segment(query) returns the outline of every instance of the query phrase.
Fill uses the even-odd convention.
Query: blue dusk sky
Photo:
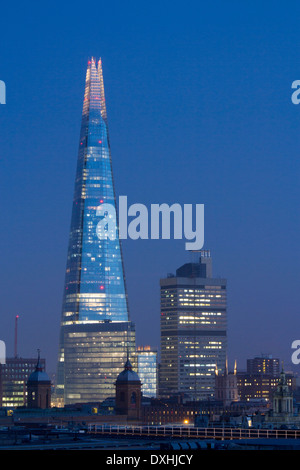
[[[247,358],[262,354],[272,354],[290,367],[293,340],[300,339],[299,295],[300,107],[291,103],[292,81],[300,79],[300,2],[254,1],[207,2],[195,1],[116,1],[100,2],[8,2],[1,7],[0,79],[6,83],[7,101],[0,109],[1,203],[0,338],[6,342],[8,357],[14,353],[14,319],[19,314],[18,353],[22,356],[36,356],[38,347],[46,359],[48,372],[55,372],[64,279],[87,60],[92,56],[102,57],[116,194],[128,196],[128,203],[205,204],[205,249],[211,249],[214,275],[228,280],[228,356],[230,369],[236,358],[239,370],[245,368]],[[159,280],[193,258],[185,249],[185,240],[127,240],[122,243],[131,318],[136,324],[137,343],[159,347]]]

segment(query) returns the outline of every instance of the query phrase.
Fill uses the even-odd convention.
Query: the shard
[[[58,366],[56,382],[56,401],[66,404],[88,402],[99,402],[114,394],[114,382],[122,369],[128,353],[131,355],[135,349],[135,333],[134,326],[129,317],[122,253],[117,226],[115,237],[100,237],[97,228],[99,222],[104,220],[101,208],[108,204],[114,207],[117,213],[107,121],[107,117],[101,59],[97,62],[92,58],[88,63],[85,88],[72,213],[67,260],[60,332]]]

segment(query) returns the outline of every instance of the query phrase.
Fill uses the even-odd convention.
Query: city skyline
[[[50,11],[50,17],[65,41],[63,46],[58,38],[49,43],[50,31],[35,23],[24,44],[14,40],[1,53],[0,79],[6,81],[7,103],[0,107],[3,176],[2,195],[4,203],[2,214],[2,294],[1,337],[6,343],[8,356],[13,357],[14,317],[19,314],[19,354],[31,358],[40,347],[49,372],[55,371],[70,207],[75,173],[83,78],[87,57],[102,55],[110,106],[109,113],[118,195],[126,194],[130,203],[203,203],[205,207],[205,249],[212,249],[216,274],[228,278],[228,337],[229,365],[237,359],[238,368],[245,367],[246,359],[265,352],[280,357],[286,365],[290,362],[292,341],[298,339],[298,300],[297,295],[299,256],[297,237],[299,229],[298,205],[299,193],[299,110],[291,101],[291,83],[300,76],[298,61],[298,5],[291,19],[288,9],[261,7],[259,17],[254,7],[243,14],[233,7],[224,7],[220,1],[218,13],[208,6],[195,10],[195,19],[175,5],[171,11],[162,6],[159,18],[149,10],[145,30],[144,13],[138,9],[134,19],[121,8],[115,13],[109,6],[104,8],[108,17],[115,19],[111,31],[104,23],[101,31],[84,26],[79,10],[73,10],[66,32],[63,22]],[[159,279],[191,259],[182,241],[125,240],[123,247],[131,319],[136,323],[137,343],[159,347]],[[19,39],[24,32],[22,7],[16,14],[8,5],[7,14],[19,27],[15,33]],[[12,32],[5,26],[2,32],[10,40]],[[70,13],[62,7],[61,18]],[[214,14],[214,22],[206,22]],[[129,26],[123,24],[124,14]],[[18,57],[18,67],[12,62]]]

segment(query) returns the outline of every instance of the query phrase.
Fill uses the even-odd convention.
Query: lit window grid
[[[157,354],[154,352],[137,352],[138,368],[138,374],[142,384],[142,392],[144,396],[151,397],[156,397],[157,393]]]
[[[65,385],[64,390],[66,403],[74,400],[80,402],[103,401],[109,396],[114,396],[115,390],[115,382],[120,372],[122,371],[127,358],[127,353],[129,353],[133,367],[136,368],[135,348],[135,331],[129,331],[124,328],[123,331],[97,331],[93,332],[77,331],[66,331],[64,342],[64,351],[65,357],[64,368],[65,378],[64,383]]]
[[[172,394],[179,390],[184,393],[189,393],[197,399],[213,397],[216,364],[220,370],[224,369],[226,359],[227,341],[226,337],[227,319],[226,306],[227,302],[226,291],[222,285],[189,286],[182,288],[175,285],[161,288],[161,385],[161,389]],[[210,341],[207,342],[207,338],[198,336],[195,329],[211,332]],[[184,331],[196,332],[191,341],[191,337],[184,338]],[[216,329],[222,334],[212,341],[213,333]],[[174,336],[174,331],[178,334]]]

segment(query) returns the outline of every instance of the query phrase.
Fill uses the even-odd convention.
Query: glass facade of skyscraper
[[[197,400],[212,398],[214,394],[215,374],[216,366],[221,372],[225,368],[227,349],[227,320],[226,279],[211,278],[212,273],[210,253],[205,252],[200,258],[198,263],[188,263],[177,270],[176,275],[161,280],[161,357],[160,372],[159,395],[163,397],[171,396],[179,393],[185,395],[188,399]]]
[[[67,402],[96,402],[107,397],[115,396],[114,384],[118,375],[123,369],[126,358],[127,346],[129,351],[133,352],[135,347],[135,332],[127,330],[127,322],[104,323],[66,326],[65,330],[64,341],[64,347],[67,360],[65,366],[65,389]],[[135,364],[135,356],[131,354],[133,364]],[[120,364],[121,357],[124,363]]]
[[[117,213],[107,121],[106,105],[105,101],[101,60],[97,62],[93,59],[88,64],[86,79],[74,194],[65,280],[61,325],[59,358],[57,378],[57,396],[64,396],[65,403],[96,399],[97,379],[99,387],[98,399],[105,399],[107,394],[113,394],[113,381],[121,370],[126,359],[127,345],[125,333],[131,337],[134,335],[134,326],[129,323],[128,308],[121,247],[116,226],[116,237],[111,237],[108,215],[104,204],[110,204]],[[91,362],[91,349],[78,347],[78,351],[74,342],[70,343],[72,326],[75,328],[73,338],[80,332],[82,339],[86,333],[87,345],[92,337],[96,344]],[[100,374],[96,363],[106,363],[108,352],[97,344],[103,342],[112,352],[114,366],[107,379],[108,373]],[[79,363],[87,365],[85,381],[78,371]],[[111,344],[105,339],[109,322]],[[95,325],[95,336],[91,328],[85,332],[85,325]],[[99,222],[103,228],[101,237],[98,230]],[[103,381],[108,381],[110,386],[103,387]],[[120,322],[122,326],[123,335],[120,339]],[[103,326],[103,337],[99,333]]]
[[[97,233],[97,226],[101,219],[98,214],[97,208],[106,203],[116,206],[107,124],[101,62],[96,65],[93,59],[87,69],[86,81],[76,177],[67,265],[63,309],[63,323],[97,321],[101,320],[128,321],[127,304],[120,244],[118,236],[114,240],[107,238],[99,239]]]
[[[157,394],[158,381],[158,377],[157,351],[153,350],[148,346],[141,346],[137,348],[137,354],[138,374],[142,384],[142,392],[145,397],[156,398]]]

